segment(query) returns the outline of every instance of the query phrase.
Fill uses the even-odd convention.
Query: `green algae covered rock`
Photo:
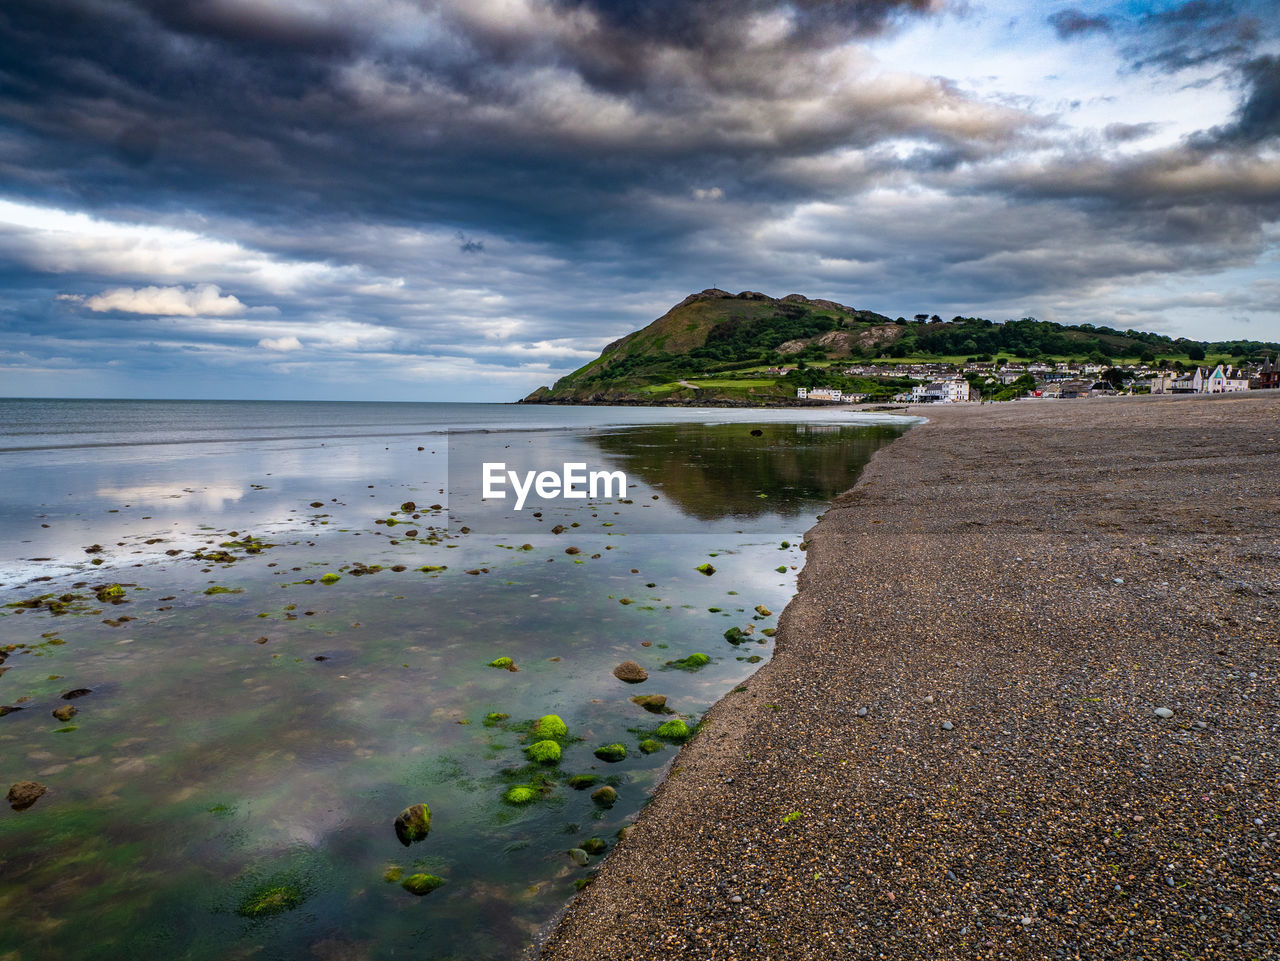
[[[491,727],[496,726],[509,719],[510,715],[502,712],[491,712],[485,716],[483,723],[485,727]]]
[[[403,879],[400,884],[404,889],[417,896],[423,896],[444,885],[445,881],[437,876],[425,873],[417,873]]]
[[[617,790],[610,786],[606,785],[594,791],[591,795],[591,799],[596,803],[604,807],[611,807],[617,800]]]
[[[715,575],[717,569],[709,563],[704,563],[695,568],[697,571],[707,576]]]
[[[561,757],[561,747],[553,740],[543,740],[528,746],[525,750],[530,759],[536,762],[546,764],[557,763]]]
[[[593,752],[596,757],[610,763],[622,761],[626,758],[627,754],[625,745],[617,743],[600,746]]]
[[[537,789],[529,785],[518,785],[508,789],[503,796],[503,800],[510,804],[519,805],[523,805],[531,803],[537,800],[539,793]]]
[[[678,718],[674,718],[660,726],[655,733],[659,737],[670,740],[681,741],[688,739],[693,733],[684,721]]]
[[[587,774],[578,774],[570,777],[567,782],[568,786],[575,790],[584,790],[598,783],[600,779],[597,775]]]
[[[423,839],[430,833],[431,812],[425,802],[406,807],[396,818],[394,822],[395,833],[403,845],[407,846]]]
[[[567,737],[568,733],[567,725],[558,715],[548,714],[535,721],[532,727],[532,732],[540,738],[554,740]]]
[[[305,895],[297,886],[287,885],[268,886],[257,888],[244,898],[238,908],[238,913],[244,917],[256,919],[282,913],[299,907],[305,901]]]
[[[330,585],[336,583],[340,580],[340,575],[333,572],[329,572],[320,577],[319,581],[323,584]]]
[[[518,670],[512,658],[504,656],[495,659],[488,663],[489,667],[504,669],[513,672]]]
[[[705,654],[700,652],[696,652],[682,659],[667,662],[667,666],[686,671],[696,671],[711,662],[711,658]]]
[[[641,751],[646,754],[651,754],[663,749],[664,745],[659,741],[652,739],[644,739],[639,746]]]
[[[604,853],[607,849],[607,844],[601,839],[597,837],[593,837],[588,840],[583,842],[579,847],[591,855],[599,855]]]

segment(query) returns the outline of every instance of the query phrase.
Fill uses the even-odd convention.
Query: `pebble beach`
[[[714,707],[599,874],[544,935],[538,950],[544,959],[735,958],[1269,958],[1280,956],[1280,444],[1280,391],[1216,397],[1107,398],[930,408],[928,421],[877,453],[860,479],[810,530],[799,592],[781,616],[774,659]]]

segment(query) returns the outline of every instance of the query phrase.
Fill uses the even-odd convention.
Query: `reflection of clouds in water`
[[[163,485],[135,485],[123,487],[99,487],[95,495],[109,501],[137,505],[172,506],[174,501],[182,501],[184,507],[194,506],[205,509],[219,510],[228,502],[239,502],[246,492],[242,486],[233,484],[205,485],[175,482]]]

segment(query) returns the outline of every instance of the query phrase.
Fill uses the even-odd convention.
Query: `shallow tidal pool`
[[[730,422],[536,432],[503,431],[457,437],[359,436],[298,444],[278,439],[77,459],[69,452],[25,473],[26,493],[10,491],[0,517],[8,534],[0,579],[0,780],[40,782],[48,791],[27,809],[0,808],[0,957],[8,961],[95,958],[513,958],[593,873],[656,786],[683,740],[663,724],[679,718],[694,730],[705,711],[770,657],[773,630],[803,562],[800,538],[832,495],[851,486],[866,459],[904,427]],[[494,453],[603,464],[627,472],[627,495],[505,516],[451,497],[460,471]],[[396,817],[419,803],[430,809],[429,831],[414,841]],[[530,727],[547,714],[561,717],[568,732],[547,738]],[[647,671],[647,681],[626,684],[612,672],[628,659]],[[552,739],[560,759],[536,762],[525,748]],[[603,760],[597,748],[623,745],[625,759]],[[640,695],[665,695],[665,706],[635,704]]]

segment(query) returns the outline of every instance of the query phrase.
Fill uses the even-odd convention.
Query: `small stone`
[[[394,829],[397,837],[403,845],[407,846],[426,837],[430,830],[431,814],[427,805],[419,803],[406,808],[397,816],[394,822]]]
[[[47,790],[46,785],[32,781],[20,781],[15,783],[9,788],[6,798],[14,810],[24,810],[32,806]]]
[[[52,716],[56,719],[62,722],[69,721],[77,712],[77,708],[72,705],[65,705],[52,711]]]
[[[933,695],[927,695],[923,700],[923,704],[933,704],[935,699],[934,699]]]
[[[596,803],[606,807],[611,807],[616,801],[618,796],[615,788],[605,785],[592,792],[591,799]]]
[[[401,885],[405,890],[416,896],[424,896],[442,885],[446,882],[437,876],[425,873],[418,873],[403,879]]]
[[[1194,726],[1199,729],[1208,729],[1208,724],[1202,720],[1198,720],[1194,722]]]
[[[1028,926],[1032,924],[1032,918],[1028,916],[1024,916],[1021,920],[1022,926]]]
[[[949,721],[943,721],[941,724],[941,729],[945,731],[949,731],[953,730],[953,724]]]
[[[737,904],[741,904],[743,900],[740,895],[734,895],[729,898],[730,903]]]
[[[1113,583],[1118,585],[1122,585],[1125,583],[1123,578],[1117,577],[1113,579]]]
[[[1163,707],[1161,707],[1154,710],[1155,715],[1163,719],[1169,719],[1174,716],[1174,712],[1170,709]]]
[[[585,866],[589,863],[590,858],[587,852],[580,848],[573,848],[567,852],[571,859],[579,866]]]
[[[648,673],[637,663],[628,659],[615,667],[612,673],[618,679],[627,683],[640,683],[648,679]]]
[[[858,708],[857,713],[857,717],[866,717],[868,714],[868,708],[865,706]]]

